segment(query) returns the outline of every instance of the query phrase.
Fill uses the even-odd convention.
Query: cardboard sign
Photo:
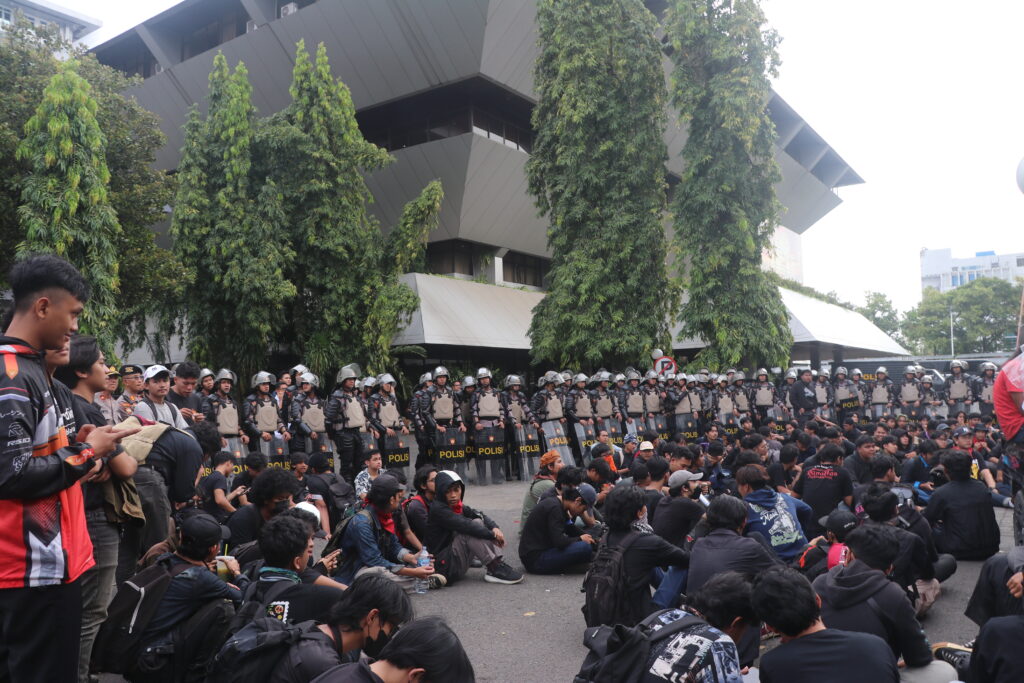
[[[449,426],[444,433],[437,431],[434,438],[434,447],[437,466],[444,470],[448,464],[464,463],[466,459],[466,434],[453,426]]]
[[[409,441],[412,437],[395,432],[397,433],[393,436],[388,436],[385,434],[380,440],[380,448],[384,467],[389,468],[402,468],[407,467],[410,463],[410,452]]]
[[[574,462],[567,435],[563,424],[556,420],[551,420],[542,422],[542,428],[548,450],[554,450],[559,453],[564,463],[570,463]]]
[[[481,460],[503,460],[505,456],[505,433],[504,428],[493,426],[482,429],[476,432],[475,436],[476,444],[476,457]]]

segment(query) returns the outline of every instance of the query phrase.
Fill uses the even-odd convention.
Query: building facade
[[[160,117],[168,142],[158,153],[157,162],[162,168],[175,169],[183,142],[182,127],[192,103],[204,106],[213,58],[221,50],[231,65],[244,60],[253,86],[253,101],[261,116],[286,108],[296,45],[301,38],[310,49],[324,42],[333,73],[350,88],[364,136],[393,153],[396,162],[366,178],[375,199],[372,209],[386,232],[398,222],[402,209],[431,179],[441,179],[446,193],[437,228],[430,237],[427,260],[429,273],[540,293],[544,288],[549,262],[546,227],[527,191],[525,164],[532,148],[531,113],[535,98],[531,74],[537,54],[534,0],[185,0],[177,5],[93,49],[99,61],[145,78],[127,93]],[[785,277],[801,280],[800,235],[841,202],[836,188],[864,181],[776,92],[766,104],[778,134],[775,156],[783,174],[775,189],[783,209],[774,265]],[[671,110],[665,136],[669,153],[668,172],[679,178],[686,131]],[[462,347],[504,343],[466,337]],[[661,12],[665,3],[647,0],[652,11]],[[404,335],[402,342],[433,344]],[[459,349],[457,337],[445,346]],[[488,297],[486,288],[473,296]]]
[[[79,13],[44,0],[0,0],[0,32],[14,21],[19,13],[35,26],[53,26],[57,28],[64,39],[70,42],[78,41],[101,26],[101,22]]]
[[[929,287],[945,292],[983,277],[998,278],[1012,283],[1018,278],[1024,278],[1024,253],[997,254],[993,251],[976,252],[973,257],[957,258],[952,257],[952,249],[922,249],[920,253],[921,281],[922,291]]]

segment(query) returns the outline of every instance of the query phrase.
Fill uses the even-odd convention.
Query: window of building
[[[509,252],[503,258],[503,280],[506,282],[537,287],[542,287],[549,268],[548,260],[515,252]]]
[[[1016,266],[1019,267],[1024,267],[1024,257],[1017,257],[1016,260]]]
[[[974,281],[977,277],[977,272],[972,272],[968,274],[970,275],[969,276],[968,280],[970,281]]]
[[[472,276],[476,275],[476,265],[478,257],[478,248],[467,242],[456,240],[448,240],[429,244],[427,250],[427,264],[430,273],[444,275],[454,274]]]
[[[249,17],[242,9],[238,8],[216,18],[182,38],[181,57],[183,61],[191,58],[246,33],[246,23]]]
[[[7,6],[0,5],[0,25],[6,25],[10,24],[13,20],[13,13],[11,8]]]

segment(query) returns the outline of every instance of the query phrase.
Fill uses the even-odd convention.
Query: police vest
[[[491,420],[498,419],[501,414],[501,408],[499,399],[497,393],[492,391],[482,390],[479,395],[477,407],[478,417],[484,419],[489,419]]]
[[[888,387],[884,384],[879,383],[872,388],[871,397],[871,404],[884,404],[889,402],[889,394]]]
[[[965,400],[968,396],[969,388],[965,379],[961,377],[957,378],[951,376],[948,382],[948,395],[951,400]]]
[[[394,399],[390,397],[386,398],[379,398],[379,420],[384,427],[394,429],[398,429],[402,427],[401,416]]]
[[[454,399],[450,389],[446,391],[438,391],[431,405],[431,411],[435,420],[451,420],[454,416]]]
[[[593,417],[593,412],[591,400],[588,394],[582,390],[575,391],[575,411],[578,418],[583,419],[588,419]]]
[[[613,410],[613,403],[610,395],[606,392],[598,392],[596,403],[596,411],[598,416],[602,418],[607,418],[611,417]]]

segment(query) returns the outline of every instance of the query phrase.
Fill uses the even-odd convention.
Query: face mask
[[[272,510],[274,516],[282,513],[286,511],[290,508],[290,501],[287,499],[276,502]]]
[[[392,637],[381,629],[376,638],[365,637],[362,652],[372,659],[377,659],[384,648]]]

